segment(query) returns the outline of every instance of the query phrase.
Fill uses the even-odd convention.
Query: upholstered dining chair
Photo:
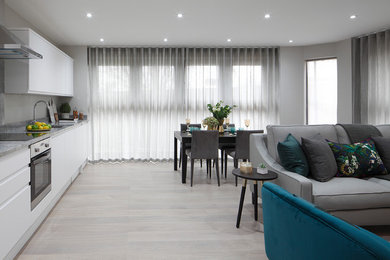
[[[262,130],[238,130],[237,133],[236,140],[236,144],[234,149],[226,149],[225,156],[225,177],[226,179],[227,171],[227,155],[231,156],[234,160],[234,168],[238,168],[238,160],[243,159],[241,160],[248,161],[249,159],[249,137],[251,134],[260,133],[264,133],[264,131]],[[235,181],[236,187],[237,185],[237,176]]]
[[[187,124],[180,124],[180,130],[181,132],[185,132],[187,129]],[[182,153],[183,148],[181,144],[180,146],[180,150],[179,154],[180,152],[179,164],[179,168],[181,167],[182,159],[181,155]],[[189,127],[196,127],[200,129],[201,129],[201,124],[189,124]],[[184,150],[191,147],[192,146],[188,145],[185,148],[184,146]],[[202,160],[200,160],[200,164],[202,168]]]
[[[223,174],[224,160],[224,156],[226,149],[234,149],[235,145],[233,144],[219,144],[219,147],[221,155],[221,175]],[[228,124],[230,125],[223,124],[223,127],[226,131],[229,128],[235,127],[235,124]],[[226,179],[226,174],[225,177]]]
[[[220,186],[219,170],[218,153],[219,135],[218,131],[193,131],[192,136],[191,149],[186,148],[186,153],[191,161],[191,188],[193,185],[193,181],[194,163],[195,159],[205,159],[208,161],[213,160],[216,164],[216,171],[218,186]]]

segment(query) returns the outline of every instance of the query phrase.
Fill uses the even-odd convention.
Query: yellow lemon
[[[42,127],[44,128],[42,129],[48,130],[50,128],[46,125]]]
[[[39,125],[39,130],[41,130],[45,128],[41,125],[40,127]]]
[[[32,125],[28,125],[27,128],[27,130],[32,130]]]

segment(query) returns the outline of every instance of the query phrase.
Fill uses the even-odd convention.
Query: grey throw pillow
[[[374,141],[376,149],[380,156],[387,171],[390,173],[390,138],[380,137],[372,137],[371,139]]]
[[[319,133],[315,136],[310,138],[302,138],[302,147],[308,161],[310,170],[310,173],[315,180],[322,182],[328,181],[334,177],[337,173],[337,164],[334,156],[332,151],[327,142]]]

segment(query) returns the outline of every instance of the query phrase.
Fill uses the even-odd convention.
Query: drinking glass
[[[207,124],[206,126],[205,120],[202,120],[202,125],[205,130],[207,126]]]
[[[189,118],[186,118],[185,120],[187,127],[187,131],[189,131],[189,127],[190,123],[191,122]]]
[[[245,120],[245,125],[247,128],[247,130],[250,124],[250,120],[248,119]]]

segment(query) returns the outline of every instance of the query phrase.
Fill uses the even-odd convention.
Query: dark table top
[[[261,174],[257,173],[257,168],[253,168],[252,173],[253,174],[249,174],[241,173],[241,172],[239,168],[232,170],[233,175],[245,179],[259,181],[263,181],[276,179],[278,177],[276,173],[272,171],[268,171],[268,173],[266,174]]]
[[[187,140],[191,140],[193,135],[188,132],[175,131],[174,134],[175,138],[176,138],[180,141]],[[224,132],[224,133],[219,135],[219,139],[230,140],[234,143],[235,142],[236,134],[232,134],[228,132]]]

